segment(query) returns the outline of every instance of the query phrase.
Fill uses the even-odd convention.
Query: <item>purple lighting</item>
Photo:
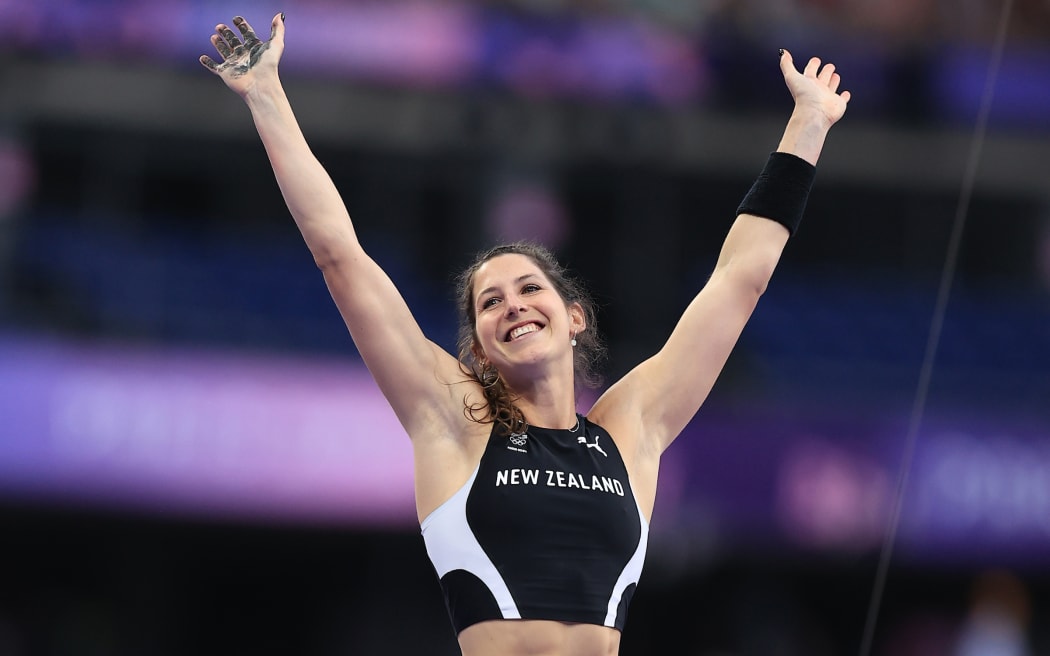
[[[639,20],[532,21],[475,6],[420,1],[340,3],[316,0],[285,7],[269,0],[249,6],[230,2],[185,1],[172,3],[39,0],[31,3],[0,0],[0,12],[11,17],[1,49],[18,48],[62,56],[72,53],[85,59],[146,60],[187,68],[194,67],[199,54],[213,54],[208,39],[217,22],[227,22],[242,12],[263,39],[268,34],[271,17],[286,8],[288,27],[284,70],[300,75],[323,76],[420,87],[453,88],[480,84],[527,95],[585,98],[630,98],[670,104],[694,99],[706,84],[703,65],[688,38]]]
[[[176,514],[415,527],[411,444],[365,368],[355,361],[336,362],[191,351],[157,350],[8,338],[0,341],[0,497]],[[855,553],[877,549],[890,522],[904,441],[902,418],[858,413],[837,420],[821,405],[786,416],[760,403],[745,418],[703,409],[666,455],[653,525],[657,535],[696,525],[725,539]],[[930,421],[918,438],[897,534],[902,557],[943,562],[997,557],[1039,563],[1050,544],[1050,423],[1001,417],[960,420],[941,416]]]
[[[88,348],[44,342],[0,342],[0,414],[5,418],[0,453],[0,488],[9,496],[30,496],[168,511],[406,523],[413,521],[412,464],[408,439],[367,373],[357,365],[259,359],[197,352],[144,352],[117,347]]]

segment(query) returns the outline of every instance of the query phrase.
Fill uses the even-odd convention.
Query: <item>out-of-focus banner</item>
[[[0,0],[0,11],[10,17],[0,49],[30,49],[54,56],[90,59],[121,59],[138,66],[151,61],[194,67],[199,54],[216,55],[208,40],[218,22],[230,23],[233,16],[243,15],[264,39],[269,36],[271,18],[285,10],[289,32],[282,67],[302,73],[435,87],[490,82],[533,95],[570,95],[578,97],[629,97],[667,102],[695,97],[703,78],[700,60],[690,40],[670,30],[628,19],[582,20],[548,19],[524,20],[472,6],[425,2],[297,2],[290,6],[275,2],[220,2],[205,0],[160,3],[129,0],[40,0],[29,4],[20,0]]]
[[[846,418],[816,401],[802,412],[766,409],[758,399],[749,417],[697,417],[684,444],[674,444],[665,461],[658,515],[667,509],[661,505],[673,498],[674,512],[664,517],[668,526],[688,527],[746,545],[773,544],[857,554],[879,550],[895,517],[898,486],[904,484],[894,541],[900,559],[939,562],[1021,563],[1050,567],[1050,434],[1050,418],[990,416],[975,420],[972,408],[956,413],[939,411],[924,422],[908,453],[908,418],[885,410],[874,397],[870,408]]]
[[[435,3],[424,0],[337,2],[330,0],[304,0],[287,5],[273,1],[191,0],[156,2],[147,0],[0,0],[0,14],[6,18],[0,51],[28,51],[52,57],[119,61],[138,68],[148,64],[192,68],[200,54],[215,54],[208,40],[216,24],[244,14],[262,38],[268,37],[270,18],[285,10],[289,28],[282,67],[297,74],[439,89],[500,88],[527,97],[560,97],[668,104],[696,103],[739,86],[739,79],[754,77],[754,61],[767,59],[778,44],[735,42],[731,30],[710,26],[711,34],[698,34],[638,17],[576,14],[526,15],[475,3]],[[834,61],[848,75],[860,112],[890,112],[899,105],[919,105],[934,118],[968,126],[976,119],[993,62],[989,44],[971,42],[939,43],[925,53],[887,51],[885,43],[830,27],[789,36],[799,55],[815,54]],[[1032,41],[1008,45],[996,67],[995,101],[988,112],[991,122],[1046,131],[1050,100],[1050,47]],[[902,55],[916,58],[901,76]],[[751,96],[750,101],[761,102],[764,96]]]
[[[206,352],[149,352],[127,347],[75,345],[49,341],[7,340],[0,342],[0,489],[8,496],[179,513],[272,517],[279,520],[349,520],[365,523],[414,522],[411,450],[407,437],[365,369],[358,364],[242,357]]]
[[[0,342],[0,493],[7,501],[32,500],[199,516],[414,526],[411,444],[366,370],[356,361],[331,362],[198,351],[157,350],[10,337]],[[1050,420],[939,412],[921,429],[912,459],[905,461],[907,418],[879,406],[846,412],[817,403],[787,412],[758,397],[745,415],[705,407],[664,457],[653,535],[674,539],[675,533],[715,541],[863,553],[879,548],[891,518],[902,464],[910,467],[897,537],[901,558],[1045,564],[1050,544]]]

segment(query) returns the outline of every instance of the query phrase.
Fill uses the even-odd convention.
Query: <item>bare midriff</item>
[[[472,625],[461,632],[458,639],[463,656],[616,656],[619,650],[620,632],[613,628],[598,625],[539,620],[491,620]]]

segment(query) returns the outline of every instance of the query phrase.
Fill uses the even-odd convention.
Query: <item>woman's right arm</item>
[[[284,14],[274,17],[269,41],[260,41],[243,17],[233,19],[239,35],[226,25],[218,25],[211,39],[223,62],[202,55],[200,62],[217,75],[247,103],[285,201],[321,272],[363,359],[410,436],[416,437],[462,416],[463,387],[449,383],[466,380],[456,359],[425,337],[397,289],[382,269],[364,252],[358,240],[348,212],[335,185],[310,148],[293,113],[278,76],[278,65],[284,46]]]

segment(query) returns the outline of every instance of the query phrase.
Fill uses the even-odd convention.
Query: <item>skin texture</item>
[[[465,372],[458,359],[426,338],[394,284],[360,245],[350,217],[336,187],[311,150],[295,118],[277,72],[286,42],[283,15],[272,20],[270,38],[261,43],[248,23],[238,16],[232,21],[238,32],[221,23],[210,39],[221,61],[202,55],[200,62],[246,102],[287,205],[362,357],[412,442],[417,512],[421,521],[464,485],[479,462],[492,426],[470,420],[464,408],[487,403],[480,383]],[[691,302],[661,348],[607,388],[589,410],[588,418],[606,429],[623,456],[633,492],[646,518],[652,516],[661,456],[702,406],[774,271],[789,236],[785,227],[764,217],[742,214],[734,219],[710,277]],[[590,329],[579,307],[562,299],[532,259],[512,254],[495,257],[477,270],[474,287],[476,342],[470,351],[493,365],[512,391],[527,422],[533,426],[570,429],[576,422],[572,337]],[[614,656],[619,648],[620,632],[608,627],[537,620],[499,621],[476,623],[459,634],[459,643],[465,656]],[[843,116],[850,98],[833,66],[813,57],[798,71],[790,52],[783,52],[779,66],[795,104],[777,149],[816,164],[830,128]],[[518,339],[507,341],[508,330],[526,324],[538,329]]]
[[[208,68],[220,75],[227,74],[234,78],[242,77],[254,68],[269,49],[276,32],[276,24],[272,27],[270,40],[264,42],[260,41],[251,27],[242,17],[235,17],[233,22],[241,34],[243,41],[227,26],[222,24],[216,26],[216,34],[211,37],[212,43],[223,60],[221,64],[216,63],[211,57],[205,55],[199,60]]]

